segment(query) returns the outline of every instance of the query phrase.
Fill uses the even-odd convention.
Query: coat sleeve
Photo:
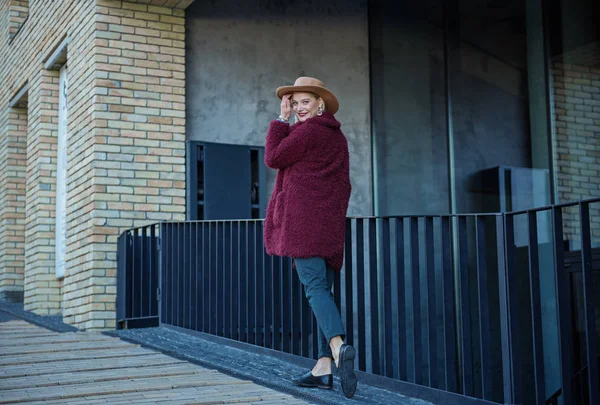
[[[307,147],[307,137],[302,127],[290,132],[290,125],[276,120],[271,122],[266,139],[264,159],[266,165],[271,168],[276,169],[283,169],[299,161],[303,157]]]

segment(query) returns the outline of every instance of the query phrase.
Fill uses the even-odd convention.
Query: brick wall
[[[563,202],[600,197],[600,68],[555,63],[552,70],[553,90],[554,90],[555,160],[557,175],[559,200]],[[579,244],[579,225],[576,208],[568,208],[564,214],[564,238],[570,240],[576,249]],[[600,245],[600,205],[596,204],[591,209],[592,234],[595,244]]]
[[[18,32],[28,16],[29,8],[28,0],[10,0],[9,19],[8,27],[9,39],[11,40]]]
[[[63,317],[67,322],[86,328],[113,328],[115,324],[116,241],[119,233],[128,228],[162,220],[185,220],[185,83],[184,10],[126,2],[97,0],[95,34],[93,45],[95,66],[93,75],[93,90],[87,119],[91,120],[92,130],[77,138],[70,152],[74,158],[69,164],[68,224],[68,275],[65,279]],[[76,133],[77,122],[70,122],[75,128],[71,132]]]
[[[59,314],[61,297],[60,293],[61,281],[56,279],[55,272],[54,235],[55,229],[56,181],[55,177],[57,152],[59,71],[45,70],[40,64],[31,78],[28,100],[29,122],[28,127],[26,189],[25,265],[24,299],[25,309],[41,314]]]
[[[184,9],[192,0],[118,1],[66,1],[30,4],[28,18],[13,37],[7,34],[0,37],[0,74],[3,85],[0,89],[0,292],[25,293],[25,307],[41,314],[62,313],[64,321],[84,329],[111,328],[115,325],[116,238],[122,230],[160,220],[183,220],[185,216],[185,49]],[[44,69],[43,63],[65,37],[69,38],[66,61],[68,70],[67,207],[66,273],[62,281],[55,277],[54,255],[58,98],[59,71]],[[29,83],[27,105],[9,110],[8,101],[24,83]],[[15,1],[0,0],[0,18],[8,24]]]
[[[20,108],[6,108],[4,114],[0,118],[4,125],[0,126],[0,269],[0,298],[7,299],[13,301],[22,299],[24,263],[25,186],[26,145],[27,129],[27,105],[16,106]]]

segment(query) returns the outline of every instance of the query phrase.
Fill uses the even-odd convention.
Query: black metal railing
[[[593,247],[590,208],[596,213],[599,199],[509,213],[365,218],[349,218],[347,223],[345,267],[335,280],[334,295],[348,331],[347,341],[357,347],[357,369],[370,373],[499,403],[543,403],[594,404],[599,393],[597,316],[600,296],[591,275],[598,267],[592,261]],[[263,244],[263,223],[259,220],[164,223],[125,232],[119,239],[118,270],[118,327],[132,327],[136,321],[160,318],[160,323],[199,331],[305,357],[317,357],[316,325],[290,259],[265,255]],[[567,223],[563,219],[563,211],[577,208],[577,237],[580,248],[565,252]],[[570,276],[580,270],[580,282]],[[159,284],[159,296],[151,295]]]

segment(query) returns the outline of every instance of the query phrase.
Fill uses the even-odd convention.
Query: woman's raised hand
[[[286,120],[286,121],[290,119],[291,113],[291,107],[290,102],[291,94],[287,94],[282,97],[281,104],[281,117]]]

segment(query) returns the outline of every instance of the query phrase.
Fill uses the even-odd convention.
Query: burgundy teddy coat
[[[264,228],[265,247],[268,254],[296,258],[323,257],[334,270],[340,270],[343,262],[346,216],[351,190],[349,174],[349,154],[347,141],[340,129],[341,125],[332,114],[326,112],[316,117],[291,125],[276,120],[271,123],[267,134],[264,159],[267,166],[278,170],[275,186],[267,210]]]

